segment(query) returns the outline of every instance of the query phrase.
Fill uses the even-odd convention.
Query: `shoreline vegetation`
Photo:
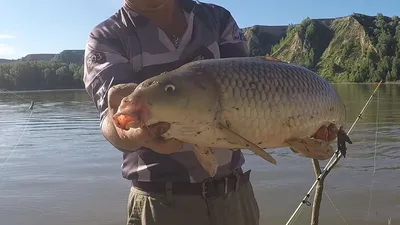
[[[381,79],[385,83],[400,84],[400,24],[398,16],[388,17],[379,13],[373,16],[355,13],[345,17],[326,19],[314,19],[306,18],[297,25],[279,26],[263,26],[259,25],[243,28],[251,54],[251,56],[270,56],[309,68],[332,83],[378,83]],[[19,91],[82,90],[84,86],[82,81],[83,75],[84,50],[65,50],[57,54],[30,54],[17,60],[0,59],[0,89],[6,90],[0,92]]]
[[[53,89],[42,89],[34,90],[36,89],[28,90],[15,90],[1,89],[0,87],[0,95],[3,94],[22,93],[41,92],[50,92],[77,91],[87,91],[83,88],[73,88]],[[352,82],[339,82],[337,83],[333,82],[328,82],[331,84],[343,84],[350,85],[348,84],[361,85],[375,85],[379,82],[364,82],[360,83]],[[400,81],[396,81],[394,82],[387,82],[380,84],[383,85],[385,84],[390,85],[395,85],[400,84]]]

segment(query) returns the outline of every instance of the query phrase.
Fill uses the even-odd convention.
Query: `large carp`
[[[211,176],[215,175],[218,166],[211,147],[228,148],[234,151],[238,149],[249,149],[269,162],[276,164],[275,159],[262,149],[288,147],[294,152],[310,158],[322,160],[332,157],[335,151],[329,144],[339,136],[344,136],[347,142],[351,143],[344,131],[346,112],[345,106],[335,89],[324,79],[306,68],[296,65],[260,57],[244,57],[240,58],[210,59],[192,62],[184,65],[172,71],[163,73],[148,79],[139,84],[133,92],[122,100],[114,119],[115,124],[122,129],[134,129],[160,122],[167,122],[171,124],[170,130],[163,136],[167,138],[175,138],[185,142],[194,144],[194,151],[198,160]]]

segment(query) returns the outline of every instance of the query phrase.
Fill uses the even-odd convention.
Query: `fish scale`
[[[267,148],[280,147],[286,139],[294,137],[312,136],[322,124],[331,122],[343,125],[345,108],[336,92],[327,82],[314,73],[302,67],[285,63],[272,61],[267,62],[262,59],[256,60],[249,58],[247,59],[237,59],[243,63],[238,63],[234,60],[230,60],[225,63],[214,62],[204,65],[216,81],[220,92],[220,107],[223,112],[221,116],[222,120],[235,121],[232,125],[232,129],[238,132],[247,139],[251,139],[257,142],[266,142],[261,147]],[[250,86],[255,81],[258,85]],[[275,139],[270,142],[266,139]],[[330,108],[337,109],[331,111]]]
[[[323,126],[333,125],[338,130],[345,126],[346,109],[341,99],[334,88],[324,79],[310,70],[300,66],[283,62],[256,57],[234,58],[202,60],[186,64],[177,69],[148,79],[139,84],[135,91],[122,102],[118,114],[124,114],[139,115],[129,110],[141,108],[132,106],[137,102],[148,102],[143,106],[151,111],[150,119],[143,122],[149,125],[159,122],[167,122],[171,124],[170,130],[163,136],[167,138],[175,138],[195,145],[195,153],[204,168],[212,174],[215,168],[210,148],[249,149],[270,162],[277,162],[262,149],[289,147],[295,152],[311,158],[326,159],[332,156],[334,151],[327,140],[314,139],[313,135]]]

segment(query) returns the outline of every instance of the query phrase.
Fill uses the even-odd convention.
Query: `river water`
[[[84,90],[70,91],[20,92],[14,94],[0,93],[0,225],[116,225],[125,223],[126,200],[129,189],[129,182],[123,179],[120,171],[121,153],[113,148],[102,136],[99,129],[98,113]],[[385,225],[391,217],[391,225],[400,224],[400,124],[400,85],[385,84],[380,87],[378,96],[371,103],[350,136],[354,143],[348,146],[348,157],[341,160],[328,177],[326,181],[320,216],[320,225],[349,224],[364,224]],[[261,225],[285,224],[314,181],[311,160],[296,155],[286,148],[270,151],[279,164],[275,166],[245,151],[246,160],[245,169],[253,169],[251,178],[259,204],[261,213]],[[374,89],[375,84],[335,84],[348,109],[348,125],[351,125]],[[306,205],[295,224],[310,224],[310,208]],[[36,104],[33,111],[29,111],[30,100],[34,100]],[[15,147],[14,152],[5,165],[2,165]]]

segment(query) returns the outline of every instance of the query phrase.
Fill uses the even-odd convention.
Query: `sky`
[[[87,38],[92,28],[112,15],[122,6],[124,0],[0,0],[0,13],[1,17],[0,24],[0,58],[16,59],[32,53],[58,53],[66,49],[84,49]],[[345,16],[355,13],[361,13],[369,15],[375,15],[379,12],[387,16],[400,15],[400,0],[334,0],[329,1],[319,0],[305,0],[301,1],[289,0],[202,0],[206,2],[217,4],[224,7],[230,11],[240,27],[246,27],[254,25],[286,25],[290,23],[296,24],[306,17],[315,18],[328,18]]]

